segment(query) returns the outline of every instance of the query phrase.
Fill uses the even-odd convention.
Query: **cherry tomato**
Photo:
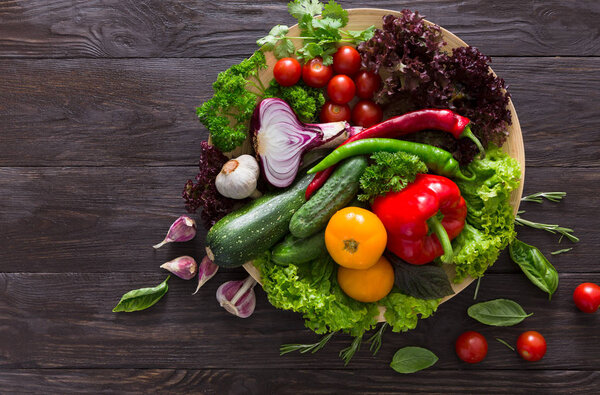
[[[455,349],[459,358],[465,362],[470,363],[477,363],[482,361],[487,354],[488,348],[488,344],[484,336],[477,332],[473,331],[467,331],[459,336],[455,343]]]
[[[279,84],[283,86],[291,86],[296,84],[299,80],[301,76],[302,72],[302,68],[299,62],[295,59],[287,57],[289,58],[283,58],[277,61],[273,69],[274,77]]]
[[[382,121],[383,115],[382,109],[377,104],[372,101],[368,100],[361,100],[357,102],[352,111],[352,121],[354,125],[362,126],[366,128],[374,125]]]
[[[539,332],[535,331],[527,331],[520,335],[517,341],[517,351],[522,358],[528,361],[537,361],[541,359],[545,355],[547,347],[546,342],[544,338]]]
[[[324,66],[321,57],[317,57],[312,59],[305,63],[302,69],[302,77],[304,81],[308,86],[316,88],[321,88],[327,85],[333,74],[333,68],[330,66]]]
[[[360,55],[356,49],[350,46],[341,46],[333,56],[333,65],[334,71],[338,74],[344,74],[350,76],[354,75],[360,69],[361,61]]]
[[[342,74],[334,76],[328,83],[327,88],[327,93],[331,101],[332,101],[338,104],[345,104],[349,102],[354,98],[355,92],[355,84],[351,78]]]
[[[354,77],[354,81],[356,86],[356,94],[359,98],[366,99],[370,99],[373,97],[374,93],[378,91],[381,85],[381,79],[379,75],[373,72],[364,70],[360,72]]]
[[[322,108],[320,115],[320,121],[326,123],[331,122],[346,121],[350,121],[351,117],[351,110],[348,104],[337,104],[330,101],[327,101]]]
[[[582,312],[589,313],[593,313],[599,309],[600,305],[600,288],[597,284],[591,283],[581,283],[575,290],[573,296],[574,301],[576,305]]]

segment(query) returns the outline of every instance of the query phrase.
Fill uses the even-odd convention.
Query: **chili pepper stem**
[[[447,233],[441,222],[437,216],[433,216],[427,220],[428,225],[433,232],[437,237],[441,244],[444,251],[444,255],[440,259],[445,263],[452,263],[453,255],[453,251],[451,243]]]
[[[484,159],[485,157],[486,152],[479,139],[475,136],[471,130],[470,125],[469,123],[464,129],[460,136],[462,138],[466,138],[470,139],[473,143],[475,143],[477,147],[480,152],[479,159]]]

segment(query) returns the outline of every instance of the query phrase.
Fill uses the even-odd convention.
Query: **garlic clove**
[[[196,234],[196,224],[194,220],[187,216],[183,215],[178,218],[170,227],[165,238],[162,242],[157,244],[152,247],[157,249],[166,244],[172,242],[183,242],[188,241],[194,238]]]
[[[223,284],[217,289],[216,298],[220,305],[228,312],[242,318],[247,318],[254,312],[256,301],[255,294],[253,289],[257,282],[250,276],[243,281],[230,281]]]
[[[178,277],[183,279],[188,280],[194,277],[197,271],[197,264],[193,257],[187,256],[181,256],[161,265],[160,267],[167,270]]]
[[[198,275],[198,285],[196,290],[193,295],[197,293],[204,284],[209,280],[217,273],[219,266],[213,263],[213,261],[206,255],[202,260],[199,266]]]

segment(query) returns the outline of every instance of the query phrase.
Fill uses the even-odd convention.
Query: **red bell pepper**
[[[427,263],[443,255],[442,260],[449,264],[452,260],[452,248],[450,240],[458,236],[464,227],[467,210],[466,204],[457,185],[449,179],[441,176],[426,174],[418,174],[414,182],[401,191],[388,193],[375,199],[372,206],[373,211],[383,223],[388,233],[387,248],[399,257],[409,263],[419,265]]]

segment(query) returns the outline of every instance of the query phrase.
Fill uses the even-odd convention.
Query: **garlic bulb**
[[[250,196],[255,197],[260,196],[260,192],[256,190],[257,183],[259,175],[259,166],[255,158],[246,154],[230,160],[223,165],[222,169],[216,178],[215,183],[217,189],[220,194],[226,197],[236,199],[243,199]]]

